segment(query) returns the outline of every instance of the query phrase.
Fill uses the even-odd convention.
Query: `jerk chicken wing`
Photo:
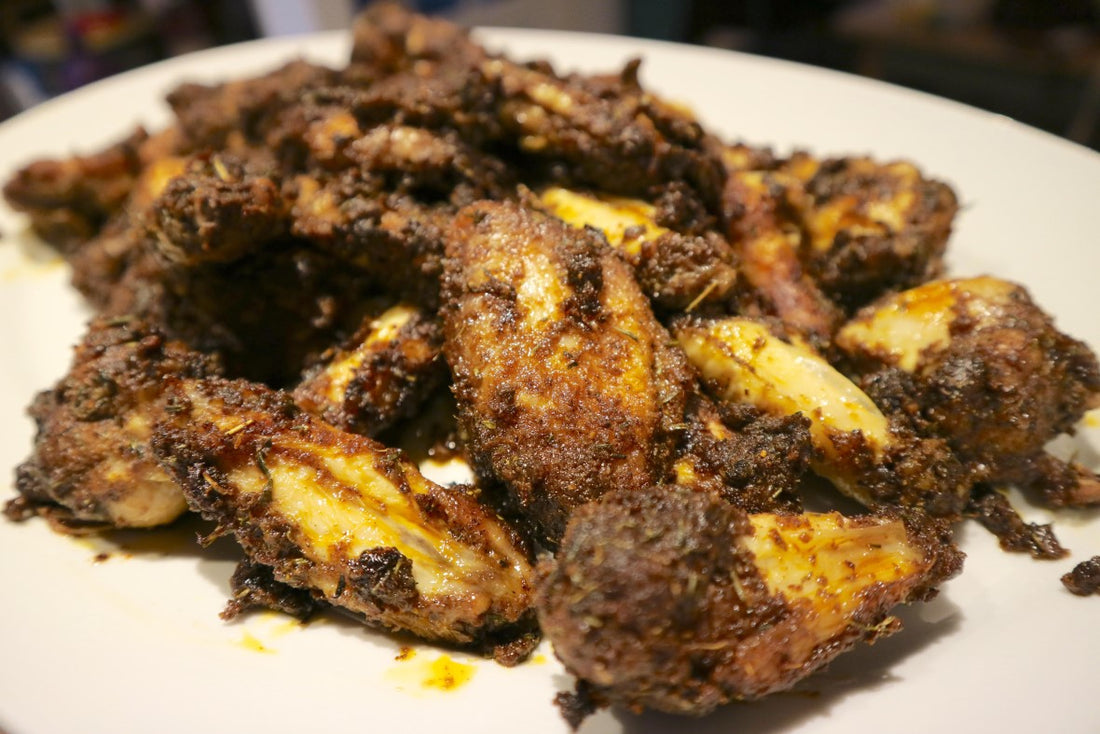
[[[541,626],[565,666],[583,682],[580,695],[597,705],[610,703],[697,715],[734,700],[755,698],[786,688],[854,644],[896,631],[901,623],[888,612],[898,603],[928,598],[934,586],[959,572],[961,557],[937,525],[888,517],[845,518],[838,515],[747,515],[712,494],[679,487],[657,487],[636,491],[615,491],[575,510],[556,557],[539,565],[536,602]],[[583,702],[566,707],[566,715],[583,716]]]
[[[895,631],[894,605],[926,598],[962,564],[945,522],[969,512],[1049,557],[1062,552],[1056,541],[1008,512],[990,487],[1008,481],[1039,488],[1052,505],[1100,502],[1100,481],[1084,468],[1046,455],[1043,445],[1099,401],[1100,369],[1085,346],[1059,333],[1019,288],[987,278],[915,287],[938,274],[957,202],[951,189],[906,163],[791,155],[716,140],[688,111],[642,88],[636,61],[607,76],[560,75],[547,61],[520,63],[480,47],[463,28],[378,2],[356,20],[351,58],[343,70],[297,61],[259,77],[216,85],[184,84],[168,95],[175,121],[159,135],[141,131],[98,154],[30,164],[6,185],[4,195],[73,266],[75,284],[101,314],[79,347],[70,373],[31,406],[38,428],[33,454],[18,470],[14,518],[37,511],[66,526],[146,526],[167,522],[190,507],[237,540],[247,556],[234,575],[227,619],[256,604],[300,615],[334,606],[373,626],[490,652],[509,664],[525,656],[542,628],[581,687],[573,706],[609,704],[693,714],[786,689],[856,643]],[[470,462],[479,486],[434,484],[403,452],[376,439],[413,444],[392,428],[417,415],[449,375],[458,416],[448,448]],[[801,491],[815,472],[872,509],[860,517],[803,513]],[[1071,579],[1074,590],[1094,590],[1095,563]]]
[[[927,178],[911,163],[904,161],[880,162],[864,157],[820,160],[802,151],[782,160],[742,146],[729,146],[722,152],[727,173],[722,202],[730,240],[740,255],[744,277],[753,289],[753,298],[744,306],[763,315],[775,315],[819,348],[825,348],[846,314],[889,291],[914,286],[941,274],[944,251],[958,205],[953,190],[945,183]]]
[[[802,235],[800,226],[793,215],[800,207],[806,207],[805,194],[794,178],[774,171],[733,170],[728,173],[723,193],[723,204],[729,224],[729,238],[738,253],[742,276],[749,286],[750,295],[741,306],[741,312],[777,317],[789,329],[818,346],[826,344],[841,320],[841,312],[812,278],[800,256]]]
[[[675,181],[688,182],[710,206],[718,203],[723,170],[716,154],[717,143],[690,114],[648,92],[639,84],[636,63],[628,64],[617,77],[584,78],[558,75],[547,63],[519,64],[503,56],[490,54],[472,41],[464,30],[453,25],[416,16],[384,4],[368,10],[357,23],[350,70],[369,77],[384,76],[379,84],[369,86],[365,94],[348,102],[359,118],[396,114],[419,126],[452,128],[476,145],[489,142],[520,159],[522,166],[561,183],[592,186],[612,194],[644,195],[649,188]]]
[[[1060,332],[1021,286],[991,277],[937,281],[885,298],[863,310],[837,334],[836,343],[877,401],[927,435],[943,438],[983,483],[1017,483],[1034,488],[1053,505],[1080,505],[1100,503],[1100,481],[1085,468],[1060,461],[1044,451],[1048,441],[1071,429],[1087,410],[1100,404],[1100,368],[1093,353],[1082,343]]]
[[[7,513],[16,518],[38,510],[60,528],[103,527],[148,527],[170,523],[187,510],[183,494],[170,475],[159,466],[149,446],[154,424],[170,410],[164,392],[165,379],[171,376],[198,378],[219,372],[216,361],[167,338],[158,329],[135,318],[95,318],[75,352],[70,370],[54,387],[37,395],[29,411],[37,427],[32,455],[16,469],[16,488],[21,495],[8,504]]]
[[[32,227],[41,238],[66,253],[74,250],[96,234],[104,224],[122,205],[128,196],[144,165],[141,149],[148,138],[146,131],[140,128],[130,136],[99,152],[62,159],[44,159],[33,162],[17,172],[3,187],[3,196],[13,209],[27,213]]]
[[[615,487],[639,487],[664,480],[670,470],[683,426],[691,376],[681,354],[669,346],[667,333],[654,318],[628,267],[593,233],[570,228],[554,218],[517,205],[486,202],[461,210],[448,232],[444,289],[445,354],[453,374],[461,421],[475,469],[485,481],[503,483],[542,539],[554,544],[573,509]]]
[[[531,568],[526,549],[514,531],[483,507],[468,487],[445,488],[428,481],[400,451],[386,448],[368,438],[340,431],[298,410],[288,396],[246,381],[170,380],[171,414],[157,426],[152,444],[159,459],[183,488],[189,504],[219,527],[216,533],[232,533],[252,560],[271,569],[277,582],[309,591],[317,598],[349,612],[376,626],[407,631],[426,639],[489,649],[530,635]]]
[[[406,304],[399,304],[388,309],[375,318],[367,318],[358,332],[341,349],[334,349],[322,356],[322,361],[311,368],[292,392],[296,404],[334,426],[363,435],[376,436],[402,418],[409,417],[420,408],[438,385],[442,383],[446,369],[441,357],[442,337],[440,325],[420,310]]]
[[[862,391],[809,346],[796,340],[784,340],[763,323],[738,316],[709,320],[682,319],[673,326],[677,340],[715,398],[729,404],[746,404],[774,416],[801,414],[810,419],[810,434],[814,449],[811,461],[815,471],[832,482],[840,491],[868,506],[883,504],[917,506],[941,516],[958,516],[965,504],[973,480],[942,440],[923,438],[885,416],[876,404]]]
[[[803,258],[815,283],[848,313],[887,292],[915,286],[942,274],[944,253],[958,204],[954,191],[945,183],[927,178],[909,161],[880,162],[864,157],[817,160],[804,154],[795,156],[783,167],[805,183],[806,205],[798,214],[806,234]]]

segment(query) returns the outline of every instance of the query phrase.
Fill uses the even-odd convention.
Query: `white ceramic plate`
[[[401,642],[330,617],[304,627],[266,613],[230,625],[219,620],[235,556],[231,543],[200,551],[186,527],[157,534],[121,534],[106,542],[54,536],[40,520],[16,524],[0,521],[0,729],[13,734],[120,732],[318,731],[540,733],[567,732],[550,699],[571,685],[546,648],[516,670],[423,646],[399,661]],[[632,56],[644,56],[643,77],[652,88],[692,104],[703,119],[728,137],[773,145],[780,153],[801,146],[822,154],[867,153],[883,158],[906,156],[957,188],[964,204],[950,254],[952,273],[990,273],[1022,281],[1067,331],[1100,347],[1094,280],[1100,272],[1100,156],[1002,118],[907,91],[825,71],[725,52],[607,37],[500,30],[481,34],[486,43],[521,57],[550,56],[563,68],[606,71]],[[939,600],[903,611],[904,632],[842,658],[793,692],[754,704],[734,705],[701,720],[605,711],[586,722],[584,732],[777,732],[1100,731],[1095,689],[1100,649],[1100,598],[1075,598],[1060,585],[1059,575],[1100,550],[1100,516],[1095,512],[1048,512],[1024,505],[1029,521],[1052,521],[1072,557],[1053,563],[1000,553],[994,540],[976,525],[959,531],[969,561],[962,577],[947,584]],[[125,134],[139,121],[156,128],[168,118],[162,95],[181,80],[215,80],[261,71],[300,53],[339,66],[347,53],[346,35],[267,41],[205,52],[131,72],[43,105],[0,126],[0,179],[33,157],[91,150]],[[32,428],[23,411],[35,392],[62,375],[86,317],[62,267],[27,235],[22,220],[0,205],[0,344],[0,468],[5,472],[0,497],[11,498],[10,471],[28,453]],[[1063,446],[1095,464],[1100,433],[1087,418],[1082,432]],[[470,679],[447,691],[432,682],[432,674],[449,665]]]

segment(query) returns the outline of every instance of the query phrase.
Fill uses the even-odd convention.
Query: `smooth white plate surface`
[[[516,670],[449,652],[449,659],[472,667],[470,681],[447,692],[425,684],[443,651],[419,646],[410,660],[395,660],[402,643],[332,617],[301,627],[273,614],[226,625],[219,619],[236,553],[230,544],[200,551],[186,526],[157,535],[122,534],[107,543],[54,536],[42,522],[0,523],[0,729],[11,734],[122,732],[314,731],[555,733],[568,731],[550,700],[571,685],[547,649]],[[480,34],[489,46],[521,57],[550,56],[562,70],[609,71],[631,56],[644,56],[643,79],[653,89],[691,104],[703,120],[727,137],[789,150],[911,158],[928,174],[954,184],[964,205],[949,252],[952,274],[989,273],[1024,282],[1065,331],[1100,347],[1095,278],[1100,272],[1100,155],[995,116],[918,94],[817,69],[705,49],[597,36],[498,30]],[[1095,689],[1100,658],[1100,598],[1075,598],[1059,584],[1060,575],[1100,550],[1100,513],[1050,512],[1022,505],[1029,521],[1053,522],[1072,557],[1051,563],[1002,553],[981,527],[960,530],[968,567],[935,602],[902,611],[906,630],[846,656],[792,692],[753,704],[731,706],[701,720],[605,711],[586,722],[583,732],[814,732],[1100,732]],[[342,66],[348,47],[344,34],[260,42],[200,53],[116,77],[36,108],[0,126],[0,180],[31,158],[93,150],[129,132],[139,120],[154,129],[168,120],[162,94],[183,80],[213,81],[262,71],[298,54]],[[33,428],[23,413],[33,394],[61,377],[86,317],[61,265],[25,234],[24,222],[0,204],[0,472],[0,500],[11,498],[11,470],[28,452]],[[1092,418],[1062,447],[1096,466],[1100,421]]]

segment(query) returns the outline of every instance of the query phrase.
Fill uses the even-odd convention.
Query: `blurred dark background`
[[[442,14],[469,25],[507,25],[607,32],[725,47],[858,73],[951,98],[1006,115],[1100,150],[1100,0],[689,0],[407,0],[417,10]],[[198,49],[261,37],[345,27],[361,0],[65,0],[1,0],[0,17],[0,119],[48,98],[117,72]]]

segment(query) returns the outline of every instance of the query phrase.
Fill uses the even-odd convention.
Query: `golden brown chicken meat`
[[[319,363],[311,367],[292,392],[298,406],[338,428],[374,437],[400,420],[413,416],[446,378],[446,367],[441,356],[442,330],[439,323],[419,309],[407,304],[398,304],[365,321],[359,331],[340,348],[328,351]]]
[[[167,338],[159,330],[135,318],[100,318],[93,320],[76,350],[69,371],[54,387],[37,395],[29,411],[37,426],[33,452],[16,470],[16,488],[21,495],[7,505],[8,516],[17,517],[39,511],[60,528],[149,527],[172,522],[186,510],[183,494],[172,478],[159,466],[149,446],[154,424],[170,410],[164,395],[165,379],[171,376],[198,378],[218,372],[217,362]]]
[[[948,538],[944,527],[915,517],[843,517],[836,514],[748,515],[712,494],[668,485],[636,491],[615,491],[574,511],[556,557],[539,564],[536,600],[540,625],[567,669],[581,680],[579,700],[564,699],[566,713],[576,725],[588,706],[619,704],[636,710],[647,708],[697,716],[733,700],[752,699],[785,689],[862,640],[870,641],[900,629],[900,621],[889,613],[896,604],[929,598],[934,587],[959,572],[962,558]]]
[[[462,427],[475,469],[484,481],[504,484],[516,505],[533,524],[540,539],[552,544],[559,538],[572,509],[616,487],[640,487],[664,480],[670,471],[681,435],[692,378],[681,353],[669,346],[667,333],[656,321],[627,264],[617,257],[597,234],[570,227],[542,213],[513,204],[485,202],[461,210],[447,233],[444,291],[445,355],[452,372]]]
[[[814,470],[845,494],[870,507],[886,504],[921,507],[938,516],[957,517],[965,505],[974,479],[943,440],[935,437],[922,437],[900,420],[892,420],[861,390],[808,345],[796,339],[786,339],[767,324],[738,316],[718,319],[679,319],[672,330],[692,365],[698,370],[707,389],[722,405],[746,405],[776,417],[801,415],[808,419],[813,453],[809,460]]]
[[[368,438],[336,429],[295,408],[288,395],[245,381],[173,379],[166,388],[173,410],[156,427],[152,445],[158,458],[183,488],[189,505],[219,526],[215,533],[232,533],[253,562],[270,567],[275,581],[309,591],[317,599],[354,614],[367,623],[387,629],[408,631],[422,638],[490,650],[531,638],[531,566],[520,536],[479,503],[475,491],[465,486],[444,487],[427,480],[407,457]]]
[[[1072,428],[1087,410],[1100,404],[1100,367],[1088,346],[1057,330],[1051,318],[1037,306],[1022,286],[990,277],[937,281],[885,298],[863,310],[838,333],[836,343],[877,402],[924,434],[945,439],[957,456],[972,469],[978,481],[994,484],[1016,483],[1032,487],[1054,505],[1080,505],[1100,503],[1100,481],[1085,468],[1065,463],[1044,452],[1047,442]]]

